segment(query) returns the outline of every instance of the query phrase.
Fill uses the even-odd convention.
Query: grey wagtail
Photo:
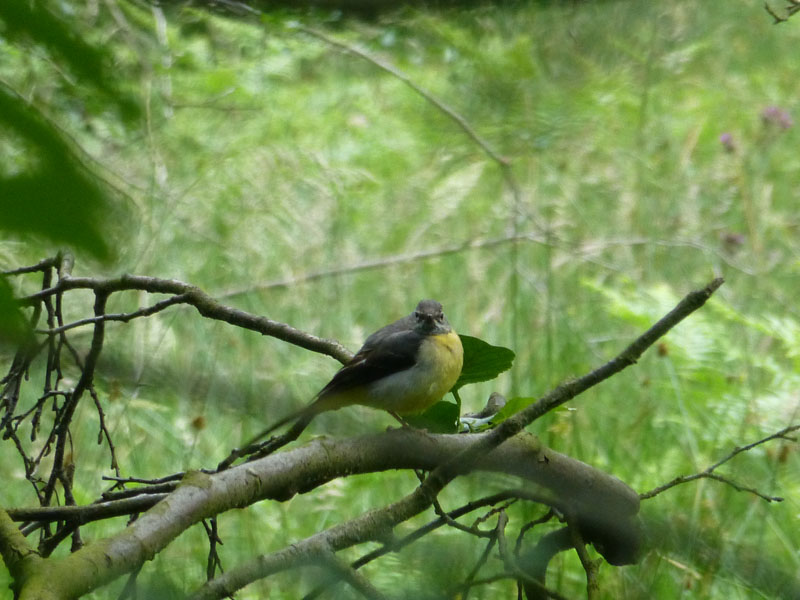
[[[443,312],[441,303],[434,300],[421,300],[411,314],[385,326],[369,336],[353,358],[339,370],[308,406],[280,420],[261,435],[266,435],[288,422],[297,421],[293,429],[302,431],[317,414],[355,404],[386,410],[395,417],[420,413],[439,401],[453,386],[461,373],[463,361],[463,350],[459,336],[453,331]]]

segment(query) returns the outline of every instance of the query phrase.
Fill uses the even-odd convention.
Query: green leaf
[[[504,421],[534,403],[539,398],[531,397],[515,397],[508,400],[501,410],[492,418],[492,423],[498,424]]]
[[[457,430],[457,423],[459,416],[459,406],[449,401],[440,401],[434,405],[422,414],[404,417],[404,420],[410,425],[419,429],[425,429],[432,433],[455,433]]]
[[[0,2],[0,28],[1,34],[13,43],[33,42],[46,48],[55,61],[67,66],[82,82],[90,84],[102,95],[108,104],[116,107],[125,121],[132,121],[139,116],[140,110],[133,98],[116,87],[118,79],[114,75],[111,52],[106,48],[93,47],[81,38],[73,24],[51,12],[47,3],[39,3],[23,1]]]
[[[0,342],[8,342],[15,346],[19,345],[25,338],[28,332],[28,328],[21,310],[13,295],[11,287],[5,279],[0,279]]]
[[[90,252],[98,258],[107,259],[110,255],[110,248],[104,238],[104,230],[110,207],[103,190],[81,166],[58,131],[47,122],[35,108],[0,84],[0,132],[4,126],[16,133],[23,142],[23,146],[34,158],[26,171],[5,176],[0,172],[0,230],[24,236],[34,235]]]
[[[457,390],[465,385],[492,380],[511,367],[515,356],[514,352],[508,348],[492,345],[478,338],[466,335],[460,335],[464,353],[464,360],[461,374],[452,390]]]

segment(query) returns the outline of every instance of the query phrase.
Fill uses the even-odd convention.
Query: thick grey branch
[[[534,436],[522,435],[508,441],[491,453],[475,463],[474,469],[496,471],[518,476],[542,487],[551,504],[565,511],[575,511],[586,524],[594,524],[595,530],[630,530],[638,508],[638,498],[627,485],[615,478],[580,462],[543,447]],[[260,465],[286,457],[293,466],[298,493],[329,479],[338,476],[336,465],[331,464],[321,471],[307,471],[317,460],[328,461],[332,458],[350,457],[346,464],[360,472],[360,467],[369,465],[389,467],[387,460],[396,468],[434,469],[458,456],[489,434],[459,435],[431,435],[413,430],[396,430],[384,434],[339,441],[317,440],[308,446],[275,455],[225,471],[220,475]],[[373,511],[294,544],[290,548],[263,556],[231,570],[207,584],[192,597],[196,600],[222,598],[256,580],[274,573],[275,565],[283,562],[288,551],[315,554],[320,547],[332,552],[381,537],[398,524],[419,513],[430,505],[422,487],[413,493],[386,507]],[[260,474],[258,479],[272,485],[280,480],[280,475],[275,473],[265,480]]]
[[[71,575],[62,580],[73,587],[64,590],[61,597],[68,598],[98,587],[135,568],[158,552],[192,524],[233,508],[240,508],[265,499],[284,500],[336,478],[350,474],[402,468],[434,469],[488,434],[462,435],[431,435],[412,430],[395,430],[387,433],[343,440],[319,439],[306,446],[273,455],[212,475],[189,473],[177,490],[127,528],[109,539],[94,543],[62,559],[50,559],[47,569],[40,572],[36,581],[30,581],[21,600],[36,598],[36,593],[54,581],[62,581],[58,574],[62,568]],[[498,471],[522,477],[547,489],[554,505],[573,507],[577,514],[589,512],[612,528],[619,527],[619,522],[610,523],[606,520],[632,519],[638,508],[638,496],[624,483],[585,464],[541,447],[533,436],[525,435],[512,439],[475,465],[477,469]],[[382,510],[369,513],[344,526],[338,526],[309,540],[309,547],[331,552],[379,537],[394,526],[424,509],[426,505],[415,492],[411,500],[405,499]],[[241,572],[235,569],[222,576],[233,578]],[[599,514],[597,507],[608,507],[608,514]],[[83,568],[94,563],[97,568]]]

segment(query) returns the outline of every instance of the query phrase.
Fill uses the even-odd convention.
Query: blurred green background
[[[515,349],[514,368],[497,380],[461,390],[466,410],[480,409],[491,391],[534,397],[609,360],[688,292],[721,275],[727,282],[708,305],[675,329],[637,365],[530,426],[551,447],[614,474],[640,492],[706,467],[733,449],[800,420],[800,316],[795,302],[800,272],[797,111],[800,88],[796,59],[800,20],[775,26],[760,2],[518,2],[447,9],[402,8],[365,18],[335,11],[274,12],[259,18],[233,18],[188,7],[157,8],[137,1],[54,2],[51,13],[101,58],[108,71],[84,74],[33,31],[18,36],[8,12],[0,43],[0,80],[60,135],[79,172],[99,176],[106,203],[94,203],[84,229],[100,231],[114,258],[101,262],[96,239],[48,239],[48,231],[7,235],[0,243],[0,268],[11,269],[55,254],[63,241],[78,244],[75,275],[112,276],[127,272],[189,281],[228,303],[357,348],[369,332],[410,311],[421,297],[441,300],[456,330]],[[177,308],[128,324],[110,324],[98,380],[124,475],[145,478],[215,464],[230,448],[312,397],[339,366],[332,360]],[[640,565],[600,569],[602,598],[789,598],[800,594],[800,460],[795,442],[775,441],[735,458],[721,473],[786,501],[771,504],[718,482],[699,480],[642,503],[650,541]],[[220,516],[221,558],[227,568],[408,493],[417,482],[412,473],[390,473],[333,482],[313,494]],[[441,597],[470,568],[483,549],[450,530],[365,568],[366,575],[390,596]],[[146,566],[139,581],[163,593],[192,590],[203,581],[207,541],[196,527]],[[464,118],[509,163],[520,190],[515,197],[498,165],[450,119],[394,76],[301,30],[310,26],[393,64]],[[104,487],[98,476],[110,473],[107,449],[96,446],[97,413],[86,403],[75,436],[77,501],[92,502]],[[0,121],[0,174],[9,181],[44,164],[8,119]],[[312,434],[355,435],[389,426],[389,416],[352,407],[314,420]],[[36,500],[12,446],[0,446],[3,506],[34,505]],[[237,598],[296,598],[310,589],[313,578],[288,574],[248,587]],[[551,568],[549,584],[571,598],[586,593],[578,558],[565,554]],[[452,484],[441,497],[446,509],[506,482],[474,477]],[[156,300],[134,293],[113,296],[110,311],[132,310]],[[502,582],[473,589],[473,598],[515,597],[512,583]],[[64,308],[70,318],[88,317],[91,297],[75,293]],[[515,507],[510,514],[517,525],[542,513],[536,507]],[[17,295],[37,290],[37,277],[11,279]],[[124,524],[124,520],[84,530],[89,539]],[[87,349],[89,328],[72,334],[78,348]],[[430,519],[430,512],[400,528],[401,533]],[[41,390],[33,372],[27,402]]]

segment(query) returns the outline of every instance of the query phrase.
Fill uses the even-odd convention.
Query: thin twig
[[[217,544],[222,545],[223,543],[218,533],[218,522],[215,516],[207,520],[203,520],[202,523],[209,541],[209,549],[207,561],[206,577],[208,581],[214,578],[216,573],[218,567],[220,572],[224,572],[222,565],[221,559],[217,551]]]
[[[431,93],[416,83],[407,75],[389,63],[355,46],[331,37],[319,30],[300,25],[296,29],[319,39],[330,45],[355,55],[371,63],[401,81],[451,119],[494,161],[506,167],[509,163],[508,159],[501,156],[481,137],[463,117]]]
[[[501,510],[498,515],[498,517],[494,531],[495,536],[497,540],[498,552],[505,565],[508,570],[516,570],[516,562],[511,554],[508,550],[508,546],[507,539],[505,535],[505,529],[508,524],[509,519],[505,510]]]
[[[437,498],[433,503],[434,512],[442,519],[444,519],[446,525],[453,528],[477,537],[490,539],[494,537],[494,531],[482,531],[477,525],[469,526],[464,525],[453,519],[445,512]]]
[[[738,491],[743,491],[751,493],[769,502],[782,502],[783,498],[775,496],[769,496],[749,487],[743,486],[723,476],[717,475],[714,471],[721,466],[742,452],[746,452],[759,445],[775,439],[786,439],[789,433],[800,430],[800,424],[789,426],[747,445],[740,447],[736,447],[721,459],[704,470],[695,474],[677,477],[670,481],[647,492],[640,494],[642,500],[651,498],[675,486],[703,478],[708,478],[728,484]]]
[[[179,472],[164,477],[152,479],[146,479],[133,477],[107,476],[102,476],[102,480],[113,481],[124,484],[131,483],[136,483],[150,485],[156,485],[166,483],[179,481],[185,476],[185,472]]]
[[[98,415],[99,423],[98,444],[101,444],[104,437],[108,445],[111,459],[110,466],[119,477],[120,473],[119,465],[117,459],[115,446],[105,422],[105,415],[99,398],[94,388],[90,388],[90,393],[96,408]]]
[[[152,495],[84,505],[62,506],[30,508],[11,508],[6,511],[12,520],[18,522],[38,522],[77,521],[84,523],[120,516],[135,514],[146,510],[153,506],[166,497],[166,492]]]
[[[139,496],[157,496],[161,494],[172,493],[178,486],[178,482],[173,483],[165,483],[142,488],[128,489],[120,491],[115,491],[103,492],[102,497],[103,501],[107,501],[118,500],[128,498],[133,498]]]
[[[59,334],[74,328],[86,325],[95,324],[101,321],[113,321],[128,322],[136,318],[150,316],[174,305],[188,302],[188,294],[179,294],[161,301],[151,306],[145,307],[135,311],[127,313],[108,313],[103,315],[81,319],[55,328],[47,329],[38,329],[34,331],[37,333],[50,335]]]
[[[58,479],[67,487],[63,477],[64,460],[66,444],[73,415],[84,392],[91,387],[96,365],[103,347],[105,329],[104,324],[101,320],[95,326],[89,352],[85,360],[80,378],[62,408],[57,424],[54,428],[56,446],[51,473],[44,491],[45,504],[49,506],[51,497],[55,490],[55,484]],[[95,290],[95,296],[94,311],[96,315],[103,314],[108,298],[108,294],[100,290]]]
[[[523,234],[480,240],[470,240],[463,243],[406,254],[402,254],[360,262],[350,265],[317,271],[300,275],[286,279],[270,281],[243,288],[220,293],[215,297],[222,298],[229,298],[254,292],[259,291],[292,287],[299,284],[342,275],[383,268],[399,264],[413,263],[451,255],[474,249],[487,249],[507,244],[525,241],[543,244],[545,239],[532,233]]]
[[[58,257],[51,257],[42,260],[34,265],[22,267],[15,269],[0,271],[0,275],[5,276],[11,276],[36,272],[43,272],[56,266],[58,262]]]
[[[332,552],[322,553],[321,558],[330,571],[340,580],[345,582],[365,598],[372,600],[386,600],[386,596],[379,591],[368,579],[359,573],[351,566],[337,556]]]
[[[497,543],[497,538],[496,534],[492,534],[488,540],[481,554],[473,567],[464,580],[460,585],[460,594],[453,594],[456,596],[466,599],[470,589],[474,584],[475,579],[480,571],[486,563],[493,549]]]
[[[351,564],[352,568],[357,569],[389,553],[397,552],[435,530],[448,524],[448,519],[441,516],[399,539],[394,539],[380,547],[364,555]],[[545,497],[524,489],[511,489],[473,501],[447,513],[449,519],[454,520],[478,509],[487,506],[491,506],[503,501],[516,498],[541,503],[546,501]],[[323,593],[325,586],[319,586],[305,596],[303,600],[312,600]]]
[[[585,571],[587,584],[587,600],[593,600],[598,597],[599,589],[599,583],[597,579],[598,563],[591,559],[586,548],[586,543],[581,533],[578,521],[567,514],[566,520],[573,546]]]
[[[551,507],[543,516],[528,522],[524,526],[520,528],[515,544],[515,556],[519,557],[525,534],[536,526],[550,521],[555,515],[555,512]]]

